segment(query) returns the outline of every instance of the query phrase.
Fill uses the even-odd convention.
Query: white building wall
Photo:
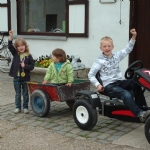
[[[113,52],[115,52],[124,48],[128,42],[129,40],[129,5],[130,1],[127,0],[122,2],[122,8],[121,12],[120,11],[120,0],[115,3],[102,4],[97,0],[89,0],[89,37],[87,38],[81,37],[83,38],[75,37],[70,37],[65,40],[58,40],[42,39],[44,40],[38,39],[26,39],[27,42],[29,46],[31,52],[34,57],[38,57],[42,55],[50,54],[55,48],[61,48],[65,50],[68,55],[75,55],[75,54],[79,55],[82,61],[86,66],[87,67],[91,67],[92,63],[101,53],[99,46],[100,48],[100,39],[105,36],[110,36],[114,41],[114,47],[115,45]],[[11,3],[12,11],[11,9],[12,17],[12,28],[15,32],[15,34],[17,33],[17,29],[16,24],[17,24],[16,13],[16,0],[11,0],[12,5]],[[120,64],[121,70],[124,72],[128,65],[128,57],[126,57]],[[121,25],[119,22],[120,20],[120,13],[121,13]]]
[[[7,8],[2,7],[1,9],[0,7],[0,14],[4,14],[5,15],[0,15],[0,23],[1,21],[0,25],[1,23],[0,27],[0,31],[8,31],[8,26],[7,13]]]

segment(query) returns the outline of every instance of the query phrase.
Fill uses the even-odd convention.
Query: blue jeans
[[[136,93],[136,97],[138,97],[137,94],[141,94],[143,97],[143,99],[145,99],[143,94],[142,91],[141,87],[135,83],[131,80],[130,79],[128,80],[120,80],[116,82],[108,84],[105,88],[105,92],[114,97],[116,97],[122,100],[123,100],[124,104],[129,108],[136,117],[139,117],[140,113],[144,110],[141,110],[140,108],[135,102],[133,98],[133,97],[129,91],[133,90],[135,96]],[[141,91],[139,89],[138,92],[136,92],[136,90],[137,88],[138,90],[140,87]]]
[[[28,110],[28,105],[29,99],[28,90],[27,86],[26,81],[22,81],[18,79],[15,78],[13,81],[14,83],[14,88],[16,93],[15,98],[15,102],[16,108],[22,109],[21,108],[21,93],[22,91],[23,99],[23,109],[27,108]]]

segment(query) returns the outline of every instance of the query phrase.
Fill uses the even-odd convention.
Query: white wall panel
[[[70,5],[69,8],[69,33],[84,33],[85,23],[85,5]]]
[[[7,0],[0,0],[0,3],[4,4],[2,3],[7,3]]]
[[[0,31],[8,31],[8,21],[7,8],[3,7],[0,7],[0,15],[1,13],[0,18]]]

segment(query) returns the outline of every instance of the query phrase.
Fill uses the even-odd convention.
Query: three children
[[[109,37],[105,37],[101,39],[100,48],[102,50],[102,54],[96,59],[91,68],[88,76],[90,80],[97,88],[100,93],[104,91],[110,95],[118,98],[123,100],[124,104],[132,111],[135,116],[139,118],[141,122],[145,122],[145,121],[150,114],[150,111],[143,111],[135,102],[130,92],[128,91],[133,90],[134,94],[141,94],[144,101],[145,99],[143,93],[139,86],[130,79],[126,80],[122,80],[121,72],[119,66],[119,62],[127,56],[132,50],[134,46],[137,34],[135,29],[130,30],[132,37],[125,49],[121,50],[114,54],[112,53],[113,47],[114,49],[113,40]],[[16,92],[15,101],[16,106],[15,113],[19,113],[21,110],[21,89],[22,87],[23,101],[23,105],[24,113],[28,113],[28,103],[29,99],[27,86],[25,81],[30,81],[30,72],[34,67],[34,61],[30,53],[29,54],[29,49],[25,40],[21,38],[19,38],[15,41],[14,45],[12,44],[13,30],[9,31],[9,36],[8,47],[13,56],[13,59],[9,75],[14,77],[14,87]],[[53,62],[49,66],[47,70],[46,74],[44,78],[43,84],[47,84],[49,80],[53,84],[65,84],[70,87],[73,81],[73,69],[70,61],[66,59],[66,54],[64,50],[57,48],[52,52],[52,56]],[[103,84],[103,85],[95,78],[98,71]],[[138,89],[138,92],[135,90]],[[138,96],[134,97],[137,98]]]

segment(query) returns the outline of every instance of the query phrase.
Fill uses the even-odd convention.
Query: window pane
[[[8,20],[7,7],[0,7],[0,11],[2,15],[0,15],[1,24],[0,22],[1,25],[0,26],[0,31],[8,31]]]
[[[7,0],[0,0],[0,3],[4,4],[2,3],[7,3]]]
[[[21,0],[20,3],[21,3],[20,10],[21,11],[20,16],[20,22],[21,20],[20,28],[21,32],[39,32],[60,33],[60,32],[64,33],[66,32],[66,28],[65,9],[65,0]]]
[[[85,22],[85,7],[84,3],[83,5],[79,4],[81,5],[70,5],[69,8],[69,33],[84,33],[85,31],[85,24],[84,26]]]

